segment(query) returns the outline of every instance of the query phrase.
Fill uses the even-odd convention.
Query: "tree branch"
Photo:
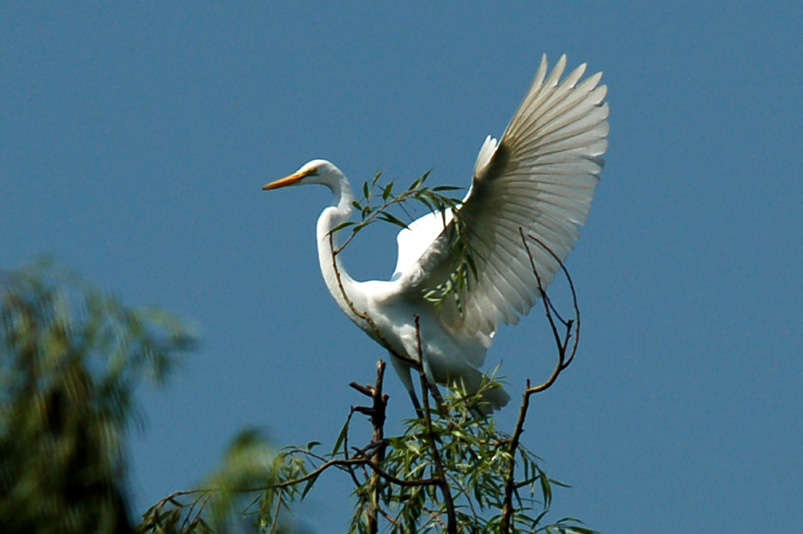
[[[508,451],[511,459],[505,479],[502,518],[500,524],[500,532],[507,534],[512,526],[513,502],[513,495],[515,488],[515,454],[519,446],[520,438],[524,428],[524,424],[530,405],[530,397],[534,394],[544,391],[553,385],[563,370],[569,366],[575,356],[579,342],[580,313],[575,290],[571,277],[560,258],[542,241],[535,236],[531,235],[526,236],[534,241],[550,254],[558,263],[568,281],[572,296],[575,318],[565,321],[555,310],[555,314],[566,329],[562,338],[552,314],[553,306],[547,294],[534,260],[532,253],[522,228],[520,227],[519,232],[530,261],[531,267],[537,281],[539,290],[541,294],[544,308],[558,351],[558,359],[555,367],[547,380],[536,386],[531,386],[530,380],[527,379],[515,428],[509,442]],[[574,330],[574,342],[568,357],[566,353],[569,341],[572,336]]]
[[[367,516],[368,533],[374,534],[378,532],[377,512],[379,511],[379,498],[381,487],[381,476],[376,470],[380,469],[381,464],[384,459],[386,446],[384,438],[384,425],[386,417],[386,409],[389,396],[383,393],[383,380],[386,363],[380,358],[377,362],[377,374],[375,386],[362,386],[353,382],[350,385],[365,395],[372,399],[372,407],[355,407],[356,410],[368,415],[373,427],[372,443],[368,446],[374,450],[370,455],[368,461],[374,470],[371,477],[370,490],[371,495],[370,506]]]

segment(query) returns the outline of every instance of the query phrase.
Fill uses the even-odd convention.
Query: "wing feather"
[[[468,231],[468,247],[476,269],[476,276],[470,276],[468,285],[453,290],[443,303],[440,315],[442,323],[456,333],[492,335],[500,323],[514,323],[529,311],[540,295],[538,283],[519,232],[534,236],[538,239],[529,243],[533,262],[543,284],[548,284],[561,266],[552,253],[563,262],[579,236],[579,226],[584,224],[603,163],[601,157],[607,147],[609,106],[604,100],[608,89],[600,83],[601,73],[594,74],[581,81],[586,70],[584,63],[561,79],[566,69],[566,57],[562,56],[550,73],[544,55],[530,88],[499,141],[489,136],[482,145],[475,164],[472,185],[458,213]],[[446,229],[440,216],[426,215],[399,234],[400,255],[395,276],[403,291],[411,295],[422,294],[444,283],[461,264],[450,217]],[[417,235],[418,244],[403,253],[404,231]]]

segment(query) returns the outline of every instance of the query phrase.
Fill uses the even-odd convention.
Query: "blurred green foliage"
[[[334,250],[335,256],[343,251],[360,232],[371,225],[380,221],[404,228],[409,228],[406,219],[413,223],[412,212],[418,207],[423,207],[429,212],[439,214],[443,224],[443,246],[450,247],[453,263],[450,268],[445,270],[441,281],[424,294],[425,298],[440,308],[450,296],[459,310],[462,306],[459,293],[477,279],[476,260],[478,253],[471,246],[469,238],[470,231],[465,222],[460,208],[462,199],[450,195],[464,188],[444,185],[429,187],[427,181],[430,175],[429,170],[404,189],[399,190],[394,180],[380,184],[381,172],[377,172],[372,180],[364,182],[361,190],[362,196],[353,201],[352,206],[359,215],[359,221],[345,222],[333,229],[333,233],[349,228],[351,232],[341,245]]]
[[[20,271],[0,273],[0,530],[4,533],[132,533],[125,499],[126,473],[124,434],[137,413],[134,402],[134,389],[144,380],[158,384],[164,381],[180,353],[191,348],[195,339],[175,317],[156,309],[134,310],[89,286],[83,279],[45,260]]]
[[[514,503],[507,533],[595,534],[577,519],[566,517],[550,522],[548,516],[555,488],[567,486],[547,476],[539,465],[540,459],[520,443],[511,450],[511,437],[498,429],[492,417],[477,417],[470,409],[480,398],[457,391],[446,396],[442,407],[426,408],[425,416],[407,420],[403,434],[357,447],[349,441],[355,413],[376,413],[362,408],[352,408],[331,452],[319,452],[320,444],[316,442],[277,450],[255,432],[246,431],[233,441],[222,465],[199,489],[175,492],[157,503],[146,512],[139,531],[143,534],[208,534],[228,531],[236,524],[235,532],[283,533],[305,531],[304,524],[293,515],[292,507],[314,491],[319,478],[338,472],[352,484],[352,518],[343,530],[350,534],[439,532],[476,533],[503,532],[504,484],[510,464],[514,462]]]

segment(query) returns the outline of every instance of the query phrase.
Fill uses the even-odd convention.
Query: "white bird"
[[[488,136],[479,151],[470,188],[459,210],[468,233],[468,245],[476,269],[467,285],[454,289],[439,309],[423,295],[448,279],[451,270],[457,269],[454,235],[443,227],[452,223],[452,213],[424,215],[398,234],[398,262],[391,281],[353,281],[333,252],[330,233],[350,218],[354,197],[348,180],[333,163],[318,159],[308,162],[292,175],[263,186],[265,191],[293,185],[322,184],[333,192],[333,204],[323,210],[316,226],[320,267],[329,292],[346,315],[371,337],[391,349],[391,362],[418,408],[409,362],[394,356],[393,351],[416,361],[420,350],[428,380],[452,386],[461,385],[470,393],[479,391],[484,381],[480,369],[499,323],[517,323],[520,316],[527,314],[540,295],[538,279],[545,288],[561,266],[549,252],[540,246],[529,246],[539,278],[534,274],[520,231],[534,236],[563,262],[579,235],[578,227],[584,224],[601,169],[607,144],[609,106],[604,100],[608,88],[599,84],[601,72],[579,83],[587,66],[582,64],[560,81],[566,66],[565,54],[547,77],[547,61],[544,55],[530,88],[499,141]],[[480,410],[486,414],[505,405],[510,397],[500,386],[484,389]],[[374,324],[357,315],[344,297],[343,290],[357,311],[365,314]],[[414,323],[416,315],[419,319],[419,333]]]

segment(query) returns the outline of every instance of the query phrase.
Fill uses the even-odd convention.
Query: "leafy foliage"
[[[459,294],[461,290],[467,287],[477,276],[475,260],[477,252],[471,249],[468,238],[469,230],[459,209],[462,204],[462,200],[447,194],[464,188],[445,185],[429,187],[427,181],[430,175],[428,171],[415,180],[404,190],[395,192],[396,184],[393,179],[387,183],[380,183],[381,173],[377,172],[372,180],[364,182],[361,190],[362,196],[353,202],[353,206],[359,215],[359,222],[344,222],[332,231],[338,232],[347,228],[351,228],[351,233],[342,244],[334,252],[335,256],[343,251],[359,232],[378,221],[383,221],[407,229],[409,224],[404,221],[401,214],[394,214],[394,208],[402,211],[405,217],[412,221],[409,204],[421,204],[427,211],[441,215],[444,227],[443,237],[454,259],[454,268],[450,269],[448,278],[425,292],[424,297],[440,307],[449,296],[455,299],[460,310]]]
[[[92,288],[77,277],[44,261],[19,272],[7,272],[0,275],[0,381],[0,522],[4,533],[101,533],[130,531],[123,491],[125,484],[124,433],[134,412],[133,391],[144,378],[161,384],[174,365],[177,354],[192,347],[193,339],[174,317],[159,310],[133,310]]]
[[[362,196],[353,202],[353,206],[359,215],[360,222],[344,222],[332,231],[337,232],[346,228],[351,228],[351,234],[347,239],[335,252],[341,252],[359,232],[376,221],[384,221],[405,229],[409,225],[393,212],[391,208],[398,207],[403,211],[408,218],[412,219],[405,204],[414,201],[424,205],[431,212],[444,214],[449,209],[455,209],[461,204],[461,200],[441,194],[447,191],[459,190],[462,188],[450,186],[436,186],[431,188],[426,186],[426,182],[430,175],[428,171],[415,180],[404,190],[398,193],[393,193],[396,186],[394,179],[385,184],[380,184],[381,172],[377,172],[372,180],[364,182],[361,191]]]
[[[386,456],[381,466],[387,474],[412,484],[396,484],[388,480],[380,493],[379,505],[388,521],[388,531],[396,533],[446,530],[448,509],[437,482],[439,475],[431,446],[436,446],[444,474],[453,498],[457,532],[497,532],[503,505],[503,482],[510,462],[515,460],[520,467],[516,484],[518,503],[516,519],[521,532],[535,532],[552,500],[552,482],[538,465],[538,458],[525,448],[520,446],[512,455],[509,449],[509,437],[497,430],[493,418],[475,418],[469,407],[480,399],[467,397],[463,392],[456,392],[445,397],[444,411],[434,410],[425,416],[408,421],[403,435],[388,438]],[[365,478],[355,492],[358,496],[366,495],[371,480]],[[352,521],[352,532],[362,532],[360,521]],[[361,497],[359,506],[365,507],[374,505]]]
[[[511,461],[516,464],[515,495],[516,506],[510,532],[593,533],[571,517],[549,524],[544,521],[553,498],[554,486],[566,486],[548,477],[540,466],[538,457],[521,445],[511,452],[510,437],[497,429],[493,418],[476,418],[469,407],[478,400],[457,391],[446,396],[444,405],[406,423],[404,433],[360,448],[348,446],[353,413],[363,410],[352,410],[332,453],[322,455],[314,452],[317,443],[275,452],[263,441],[255,440],[252,434],[235,442],[221,470],[210,479],[209,489],[177,493],[161,501],[146,514],[141,532],[213,532],[203,518],[204,505],[211,503],[213,524],[221,525],[233,510],[261,532],[282,532],[291,523],[285,516],[293,503],[302,500],[324,472],[333,468],[343,471],[353,483],[355,504],[348,533],[370,533],[368,517],[377,513],[385,520],[383,530],[393,534],[448,531],[449,511],[442,484],[446,483],[453,503],[456,533],[499,532],[503,508],[503,485]],[[172,526],[164,530],[156,529],[157,524]]]

